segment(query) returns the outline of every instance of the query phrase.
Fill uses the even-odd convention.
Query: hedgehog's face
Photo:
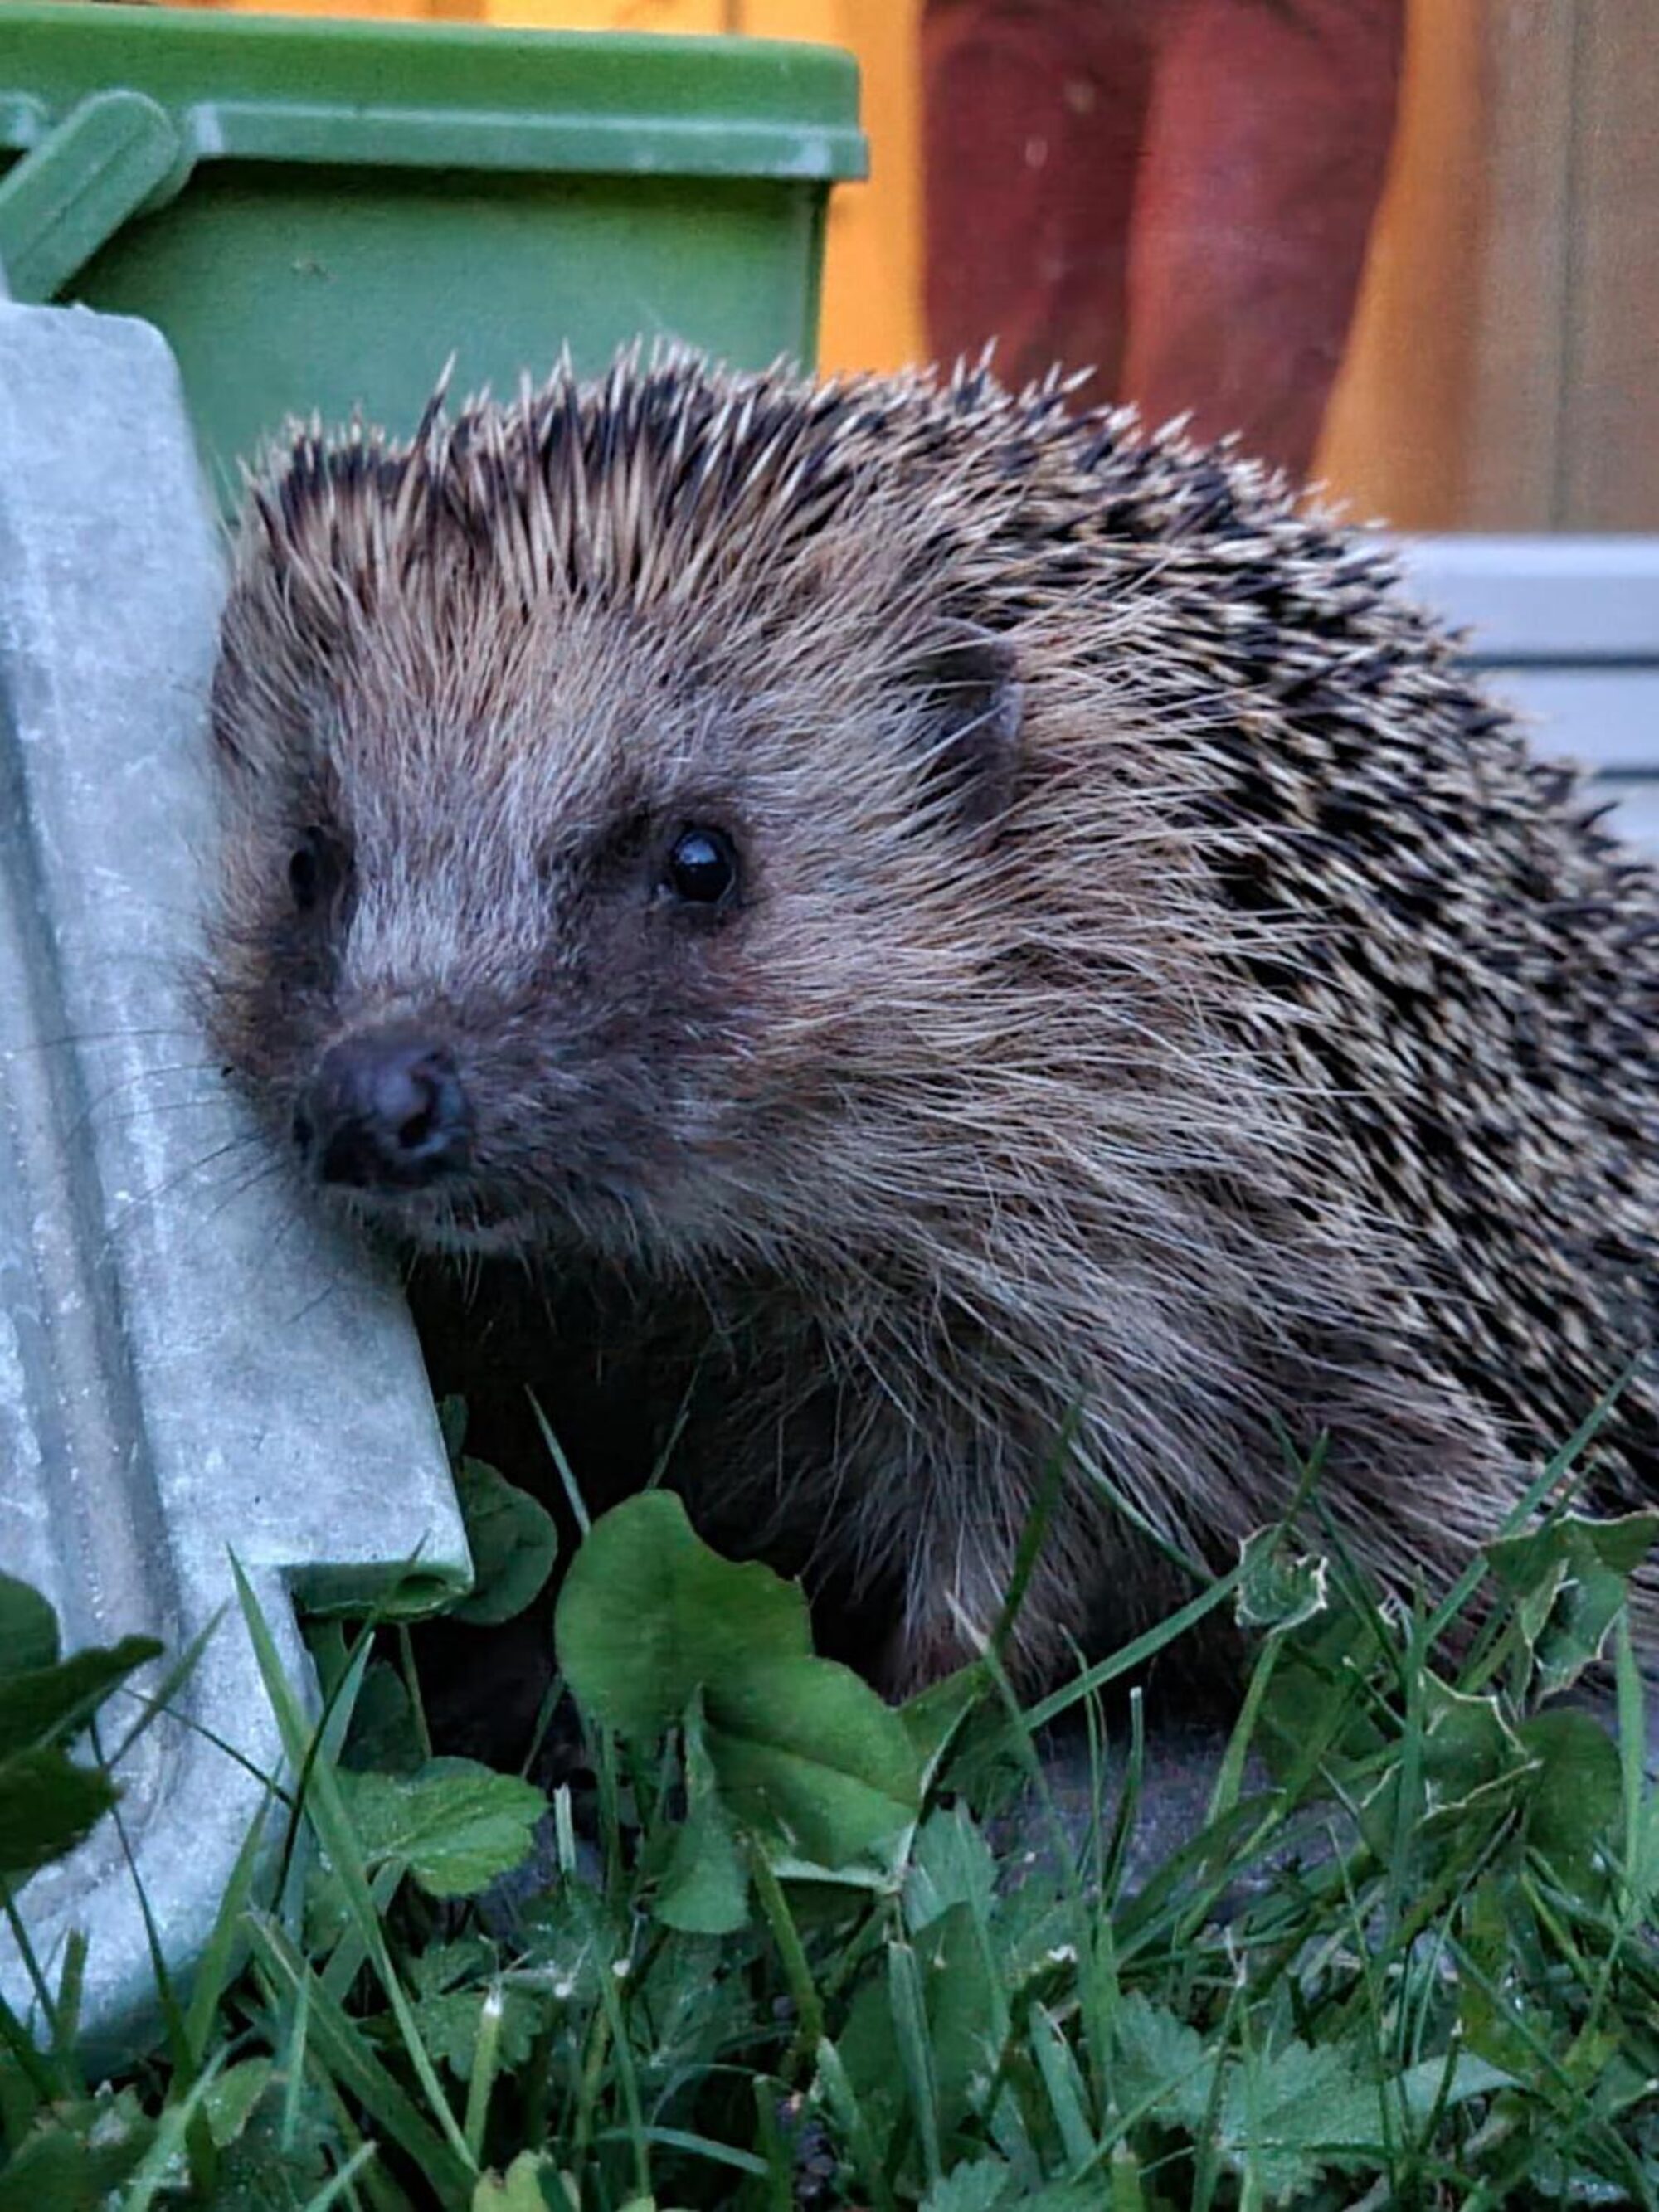
[[[569,608],[548,611],[504,645],[482,605],[443,637],[388,612],[274,683],[256,609],[234,601],[215,705],[230,797],[222,926],[210,980],[216,1037],[311,1182],[413,1244],[501,1251],[576,1244],[665,1264],[799,1259],[807,1228],[857,1241],[897,1198],[891,1093],[939,1096],[928,1012],[971,988],[969,936],[957,918],[1005,793],[1017,698],[1003,647],[959,634],[871,639],[860,654],[825,635],[822,612],[770,626],[757,659],[708,653],[691,669],[680,624]],[[872,1129],[885,1125],[881,1176],[869,1175]],[[917,1173],[932,1139],[916,1129]]]

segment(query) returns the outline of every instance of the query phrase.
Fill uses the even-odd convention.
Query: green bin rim
[[[191,159],[646,176],[719,176],[830,182],[868,174],[867,142],[858,124],[859,69],[852,54],[833,47],[739,36],[528,30],[419,21],[281,16],[0,0],[0,149],[31,150],[88,95],[116,88],[144,94],[171,115]]]

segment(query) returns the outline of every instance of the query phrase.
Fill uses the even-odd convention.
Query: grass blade
[[[459,2159],[449,2142],[428,2123],[343,2008],[328,1996],[285,1934],[270,1920],[260,1916],[252,1923],[252,1936],[256,1953],[279,1987],[307,2001],[307,2047],[323,2058],[340,2087],[360,2103],[395,2143],[422,2169],[444,2197],[465,2199],[477,2172],[470,2155]]]
[[[1028,2009],[1028,2029],[1031,2047],[1069,2166],[1074,2172],[1090,2166],[1098,2148],[1088,2118],[1086,2090],[1070,2048],[1048,2012],[1036,2002]]]
[[[308,2199],[302,2212],[328,2212],[352,2186],[357,2178],[377,2154],[377,2147],[372,2141],[362,2143],[347,2162],[323,2187]]]
[[[303,1713],[285,1674],[268,1628],[239,1563],[232,1561],[238,1591],[267,1694],[273,1704],[289,1764],[301,1774],[310,1765],[303,1808],[339,1878],[374,1972],[388,1999],[409,2059],[449,2148],[448,2164],[458,2160],[463,2171],[476,2173],[476,2165],[441,2084],[388,1951],[370,1890],[367,1871],[331,1759],[314,1755],[314,1743]]]
[[[943,2172],[937,2080],[919,1968],[914,1950],[908,1943],[894,1942],[888,1946],[888,1985],[890,2007],[902,2065],[920,2138],[925,2174],[930,2187],[940,2182]]]
[[[879,2155],[872,2128],[836,2045],[826,2037],[817,2046],[817,2075],[824,2100],[836,2119],[854,2161],[857,2179],[870,2197],[875,2212],[898,2212],[897,2204]]]

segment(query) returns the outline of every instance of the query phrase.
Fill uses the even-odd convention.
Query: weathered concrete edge
[[[258,1141],[198,1050],[182,1051],[192,924],[214,839],[204,725],[223,568],[171,356],[158,332],[134,320],[0,304],[0,699],[24,820],[6,826],[8,864],[26,866],[55,945],[47,1001],[64,1015],[61,1098],[83,1103],[64,1147],[84,1184],[80,1241],[98,1224],[103,1249],[82,1256],[107,1289],[140,1427],[125,1452],[48,1468],[63,1572],[55,1597],[75,1644],[155,1627],[175,1653],[228,1607],[168,1723],[154,1787],[128,1807],[133,1862],[172,1969],[187,1982],[252,1819],[280,1761],[279,1734],[233,1600],[231,1551],[246,1569],[291,1680],[310,1688],[289,1592],[308,1575],[372,1595],[414,1554],[438,1581],[464,1582],[471,1568],[416,1343],[396,1291],[299,1212],[276,1177],[224,1199],[205,1164]],[[154,1972],[132,1878],[105,1835],[26,1887],[21,1902],[33,1945],[49,1963],[75,1926],[90,1937],[83,2019],[91,2051],[110,2058],[151,2032],[158,2014]],[[0,1938],[0,1985],[26,2014],[32,1998],[9,1937]],[[195,1060],[188,1101],[167,1090],[181,1059]],[[100,1552],[93,1588],[80,1571],[88,1530]]]

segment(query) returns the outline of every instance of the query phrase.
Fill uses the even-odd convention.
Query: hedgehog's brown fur
[[[1008,397],[983,372],[812,385],[668,359],[427,420],[411,445],[300,435],[258,491],[241,538],[215,703],[231,823],[213,1016],[227,1057],[283,1125],[323,1043],[392,1011],[431,1025],[463,1065],[479,1121],[477,1177],[451,1204],[380,1210],[406,1241],[502,1243],[547,1255],[563,1315],[586,1304],[603,1356],[551,1329],[544,1395],[684,1424],[671,1465],[712,1534],[849,1580],[891,1609],[880,1678],[902,1686],[952,1664],[994,1621],[1042,1467],[1073,1415],[1073,1466],[1023,1613],[1015,1655],[1024,1680],[1042,1680],[1070,1646],[1134,1632],[1188,1588],[1153,1539],[1215,1564],[1285,1500],[1284,1441],[1330,1432],[1322,1497],[1363,1559],[1395,1582],[1453,1571],[1650,1337],[1654,1315],[1656,885],[1471,684],[1446,637],[1400,597],[1379,542],[1311,514],[1250,464],[1108,416],[1076,423],[1054,386]],[[667,822],[714,816],[737,833],[748,872],[744,902],[719,928],[691,931],[644,898],[633,857]],[[317,820],[349,845],[354,874],[320,936],[285,911],[285,854]],[[1603,1500],[1648,1493],[1656,1398],[1638,1371],[1593,1451]]]

